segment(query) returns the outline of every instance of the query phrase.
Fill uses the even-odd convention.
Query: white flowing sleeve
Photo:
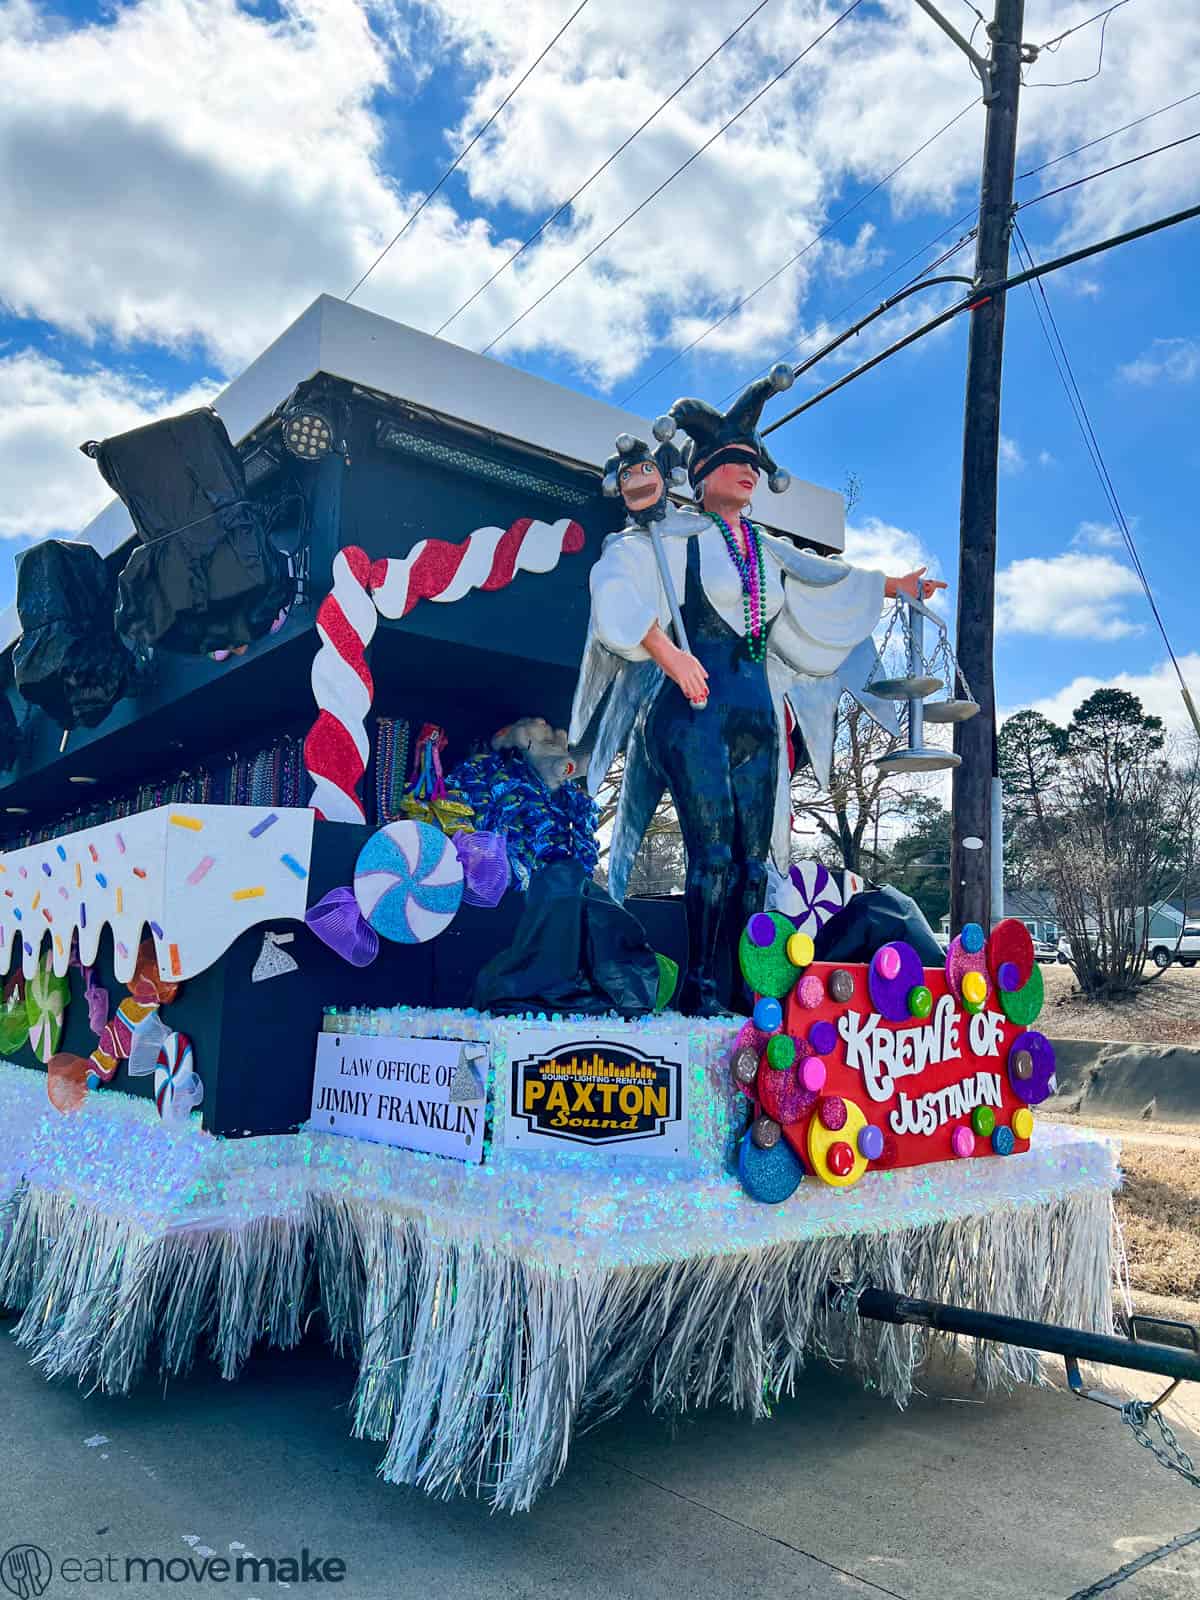
[[[784,606],[769,632],[770,650],[797,672],[819,677],[834,674],[854,648],[871,634],[880,618],[884,600],[885,574],[809,555],[808,562],[821,562],[820,582],[816,584],[798,561],[785,563]]]
[[[643,661],[650,658],[640,643],[655,621],[667,626],[668,613],[649,535],[639,533],[621,533],[608,539],[599,559],[592,568],[589,580],[592,604],[592,624],[594,635],[611,651],[629,661]]]

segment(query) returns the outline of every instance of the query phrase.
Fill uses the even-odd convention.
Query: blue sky
[[[13,91],[0,115],[0,530],[13,554],[36,536],[74,531],[105,497],[76,443],[207,398],[321,291],[343,294],[574,7],[556,0],[295,0],[289,7],[220,0],[138,0],[119,6],[0,0],[0,71]],[[967,104],[977,88],[956,48],[907,0],[864,0],[856,12],[493,353],[535,372],[619,402]],[[505,113],[355,299],[369,308],[433,330],[752,9],[752,0],[716,0],[684,11],[657,0],[592,0]],[[1097,682],[1125,682],[1178,722],[1164,647],[1134,582],[1024,289],[1009,304],[1001,479],[998,678],[1003,707],[1037,703],[1061,717]],[[1172,640],[1200,694],[1190,490],[1200,459],[1194,420],[1200,383],[1199,225],[1194,222],[1050,278],[1046,288]],[[853,473],[862,491],[851,517],[851,553],[899,571],[921,555],[955,577],[966,320],[905,353],[773,436],[776,453],[794,473],[839,489]],[[650,416],[689,391],[717,399],[781,354],[808,348],[888,292],[871,286],[975,204],[983,110],[977,103],[950,132],[631,403]],[[773,0],[557,225],[457,321],[448,336],[480,349],[837,15],[823,0]],[[1130,0],[1110,16],[1100,76],[1064,89],[1046,85],[1095,71],[1100,25],[1084,27],[1031,66],[1022,108],[1021,171],[1200,88],[1200,21],[1164,0]],[[1021,222],[1039,258],[1195,202],[1198,142],[1032,207]],[[1017,186],[1020,198],[1200,128],[1199,99]],[[811,376],[816,387],[942,306],[937,290],[894,313]],[[1039,43],[1091,16],[1094,4],[1028,1],[1025,39]],[[0,604],[12,598],[11,564],[0,550]],[[958,23],[972,23],[965,0],[943,0]]]

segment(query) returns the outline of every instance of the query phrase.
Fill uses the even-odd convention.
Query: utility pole
[[[971,314],[965,401],[956,654],[981,710],[975,718],[955,725],[954,748],[962,763],[953,773],[951,865],[951,927],[956,930],[972,920],[987,928],[992,922],[991,869],[993,782],[996,776],[996,735],[993,653],[997,502],[1002,364],[1006,296],[983,300]],[[989,70],[985,75],[986,125],[975,268],[977,290],[985,297],[988,285],[1005,279],[1008,269],[1020,81],[1024,0],[995,0],[994,20],[989,26]]]

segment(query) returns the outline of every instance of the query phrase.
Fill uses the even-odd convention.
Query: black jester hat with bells
[[[792,386],[793,373],[786,363],[777,363],[767,376],[754,380],[727,411],[722,412],[707,402],[694,398],[680,398],[671,406],[669,416],[689,438],[681,455],[691,483],[699,496],[699,485],[717,467],[730,462],[747,462],[767,473],[768,486],[772,492],[783,493],[790,484],[790,475],[775,462],[759,431],[761,412],[768,398]]]

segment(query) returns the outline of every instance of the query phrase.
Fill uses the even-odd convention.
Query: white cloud
[[[1056,458],[1047,450],[1043,449],[1038,452],[1037,462],[1040,467],[1047,468],[1056,465]]]
[[[1200,374],[1200,340],[1184,338],[1155,339],[1149,350],[1139,358],[1119,367],[1119,376],[1129,382],[1143,386],[1151,386],[1161,381],[1179,384],[1189,383]]]
[[[1020,446],[1014,439],[1001,434],[999,444],[999,465],[1001,471],[1015,474],[1023,470],[1027,463]]]
[[[1141,589],[1134,572],[1109,556],[1068,551],[1055,557],[1018,559],[999,571],[996,578],[996,621],[998,630],[1072,638],[1111,641],[1141,632],[1140,626],[1127,619],[1121,602]]]
[[[87,439],[109,437],[163,416],[209,402],[220,385],[215,382],[197,385],[186,392],[170,394],[149,383],[102,369],[71,373],[58,362],[32,349],[0,357],[0,539],[77,531],[114,496],[92,461],[80,453],[78,446]]]
[[[397,230],[441,162],[477,128],[563,20],[564,7],[527,0],[301,0],[268,9],[235,0],[130,0],[84,25],[67,25],[41,0],[12,0],[0,10],[0,236],[22,242],[0,254],[0,301],[76,335],[202,349],[226,373],[251,359],[318,291],[344,292]],[[878,181],[965,103],[973,87],[958,52],[908,0],[887,0],[850,17],[498,347],[509,358],[534,349],[559,353],[602,386],[624,379],[659,342],[678,347],[814,238],[859,187]],[[714,0],[683,15],[671,0],[611,0],[583,11],[443,191],[357,295],[361,304],[421,327],[435,327],[498,267],[518,239],[580,183],[742,18],[744,0]],[[477,348],[488,342],[696,149],[837,13],[831,0],[774,0],[534,246],[452,326],[451,337]],[[976,184],[983,116],[978,105],[839,232],[816,245],[699,348],[756,362],[773,356],[802,332],[810,287],[877,259],[888,213],[960,205]],[[1200,11],[1185,7],[1166,30],[1152,8],[1125,7],[1110,23],[1105,68],[1132,107],[1160,104],[1200,68]],[[1095,234],[1172,209],[1194,178],[1186,150],[1076,190],[1044,207],[1055,227]],[[1022,112],[1022,163],[1056,153],[1112,126],[1111,95],[1027,94]],[[442,147],[429,150],[428,105],[417,94],[432,58],[464,68],[472,84],[465,104],[449,108]],[[1088,0],[1029,0],[1026,34],[1044,37],[1085,18]],[[1073,51],[1094,49],[1094,28],[1064,42],[1053,69],[1071,69]],[[1143,147],[1143,130],[1104,145],[1105,161]],[[1056,183],[1099,159],[1094,151],[1052,170]],[[1166,140],[1179,117],[1154,124]],[[736,218],[734,233],[707,220]]]
[[[1054,694],[1032,702],[1032,707],[1060,726],[1066,726],[1079,704],[1098,689],[1109,687],[1118,688],[1137,695],[1147,713],[1161,717],[1169,731],[1190,733],[1191,725],[1181,697],[1178,679],[1170,662],[1165,660],[1145,674],[1122,672],[1103,679],[1090,676],[1077,677]],[[1180,668],[1194,698],[1200,703],[1200,653],[1191,653],[1180,658]]]
[[[928,567],[928,575],[935,578],[942,576],[936,557],[926,548],[917,534],[887,523],[875,517],[868,517],[859,522],[846,524],[845,558],[854,565],[895,575],[903,575],[922,566]]]
[[[1108,550],[1120,548],[1123,542],[1120,530],[1112,524],[1100,523],[1092,521],[1082,521],[1071,540],[1072,547],[1078,549]]]

